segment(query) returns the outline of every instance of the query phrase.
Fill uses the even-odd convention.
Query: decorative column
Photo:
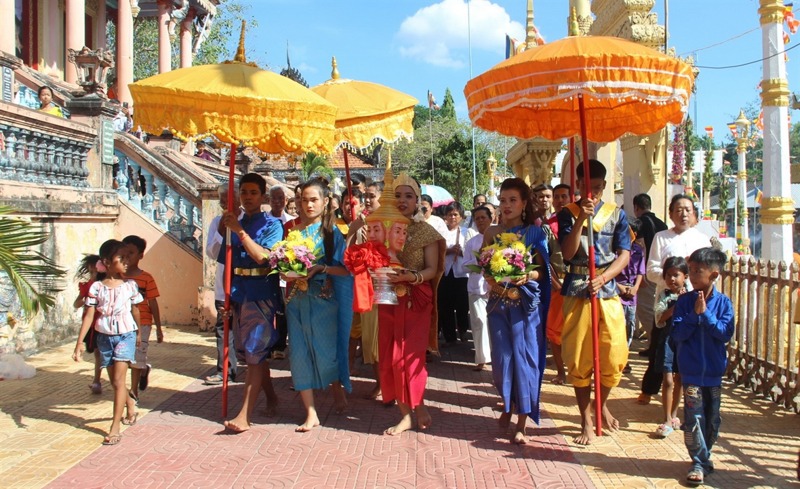
[[[762,85],[762,104],[764,119],[763,165],[764,166],[763,187],[764,198],[761,203],[761,220],[763,233],[762,258],[769,260],[791,262],[793,258],[793,238],[792,225],[794,221],[794,204],[791,198],[788,118],[789,92],[784,55],[782,54],[785,48],[783,38],[784,6],[783,0],[760,0],[759,14],[762,33],[763,78]]]
[[[94,35],[95,43],[95,49],[105,49],[107,41],[106,36],[107,14],[107,7],[105,1],[100,1],[97,8],[95,20],[95,24],[96,26]]]
[[[535,138],[518,142],[507,152],[507,159],[509,166],[513,169],[516,176],[525,180],[528,185],[533,186],[550,182],[552,178],[552,170],[556,156],[562,145],[562,141],[550,141],[543,138]]]
[[[170,21],[171,0],[158,0],[158,67],[159,73],[163,73],[171,71],[171,46],[168,26]]]
[[[193,59],[192,46],[193,22],[196,14],[194,9],[190,8],[186,16],[180,25],[180,68],[192,67],[192,57]]]
[[[737,196],[737,211],[740,206],[742,210],[738,216],[737,227],[737,241],[739,244],[739,254],[750,254],[749,247],[750,243],[748,225],[747,189],[746,180],[747,176],[746,167],[746,153],[749,140],[749,132],[750,122],[741,109],[740,113],[734,123],[737,134],[734,135],[737,143],[738,163],[737,183],[738,187]]]
[[[79,52],[85,45],[85,4],[84,0],[66,0],[65,3],[66,16],[65,49],[73,49]],[[69,67],[65,67],[65,80],[69,83],[76,84],[78,77],[76,71]]]
[[[117,59],[116,63],[117,85],[117,96],[120,101],[132,104],[132,99],[128,85],[133,82],[133,15],[130,0],[119,0],[118,5],[117,38]]]
[[[570,16],[567,20],[568,24],[568,31],[569,31],[571,20],[571,15],[574,15],[578,26],[578,33],[575,35],[586,36],[589,34],[593,21],[591,13],[591,6],[589,0],[570,0]]]
[[[0,0],[0,50],[14,56],[16,55],[16,43],[15,34],[16,30],[15,23],[15,0]]]

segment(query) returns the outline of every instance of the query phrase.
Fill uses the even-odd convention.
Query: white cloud
[[[466,65],[468,58],[468,8],[466,0],[443,0],[438,3],[423,8],[404,20],[396,36],[401,54],[406,57],[417,59],[436,66],[459,68]],[[480,50],[503,53],[506,33],[520,40],[524,37],[524,27],[518,22],[513,21],[503,7],[488,0],[472,0],[469,4],[469,17],[471,21],[471,41],[473,50]]]

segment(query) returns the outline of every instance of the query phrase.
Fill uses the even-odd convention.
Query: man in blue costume
[[[232,279],[231,296],[233,319],[232,323],[237,357],[247,363],[244,399],[241,410],[235,418],[223,423],[228,430],[238,433],[249,429],[260,388],[267,396],[267,415],[274,414],[278,401],[271,380],[268,359],[278,337],[274,322],[276,308],[278,304],[280,291],[278,275],[272,275],[265,256],[266,252],[283,238],[283,227],[280,220],[260,210],[266,191],[266,181],[258,174],[250,173],[243,176],[239,185],[240,200],[244,215],[238,220],[238,209],[230,209],[223,214],[219,232],[225,237],[225,226],[231,230],[232,262]],[[222,264],[225,260],[225,243],[223,242],[218,259]]]

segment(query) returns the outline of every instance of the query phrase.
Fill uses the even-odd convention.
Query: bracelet
[[[242,230],[237,233],[239,237],[240,241],[242,241],[243,242],[246,237],[250,237],[249,236],[246,231]]]
[[[328,268],[327,264],[324,264],[323,269],[321,273],[325,274],[326,273]]]
[[[607,284],[606,283],[606,279],[604,275],[605,274],[601,274],[599,278],[602,280],[603,285]]]
[[[414,272],[416,277],[415,285],[416,284],[420,284],[424,282],[423,276],[422,276],[421,272]]]

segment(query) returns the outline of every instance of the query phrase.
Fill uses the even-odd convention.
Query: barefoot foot
[[[276,395],[272,395],[267,397],[266,403],[265,414],[268,417],[273,417],[277,415],[279,400]]]
[[[557,385],[564,385],[566,382],[566,377],[564,373],[558,373],[551,381],[552,384]]]
[[[408,430],[412,427],[412,420],[410,414],[408,415],[404,415],[398,424],[389,428],[384,431],[384,434],[392,436],[396,436]]]
[[[382,393],[379,385],[376,385],[368,394],[364,396],[365,399],[370,400],[377,400],[377,398],[381,396]]]
[[[607,407],[603,407],[602,411],[603,415],[603,423],[604,427],[609,431],[607,432],[613,433],[619,431],[620,425],[619,421],[613,417]]]
[[[305,422],[295,428],[295,432],[303,433],[311,431],[312,429],[320,425],[319,419],[315,416],[307,418]]]
[[[515,431],[514,435],[511,439],[512,443],[516,444],[523,445],[527,443],[527,439],[524,433],[524,431]]]
[[[430,427],[432,423],[432,419],[428,410],[424,405],[419,405],[415,410],[416,415],[417,419],[417,425],[419,430],[425,430]]]
[[[228,421],[226,420],[223,424],[226,430],[230,431],[234,433],[241,433],[246,431],[250,429],[249,423],[239,421],[238,419]]]
[[[586,424],[582,429],[581,434],[573,439],[574,443],[585,446],[590,445],[593,441],[595,437],[594,430],[594,426],[590,424]]]

